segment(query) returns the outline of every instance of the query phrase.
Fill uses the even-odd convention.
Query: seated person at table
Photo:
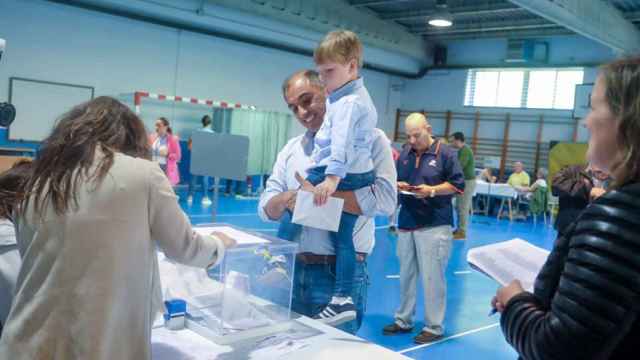
[[[479,175],[478,180],[484,181],[490,183],[494,183],[497,181],[497,177],[493,175],[492,169],[489,167],[485,167]]]
[[[536,174],[537,179],[536,182],[529,187],[522,187],[521,189],[525,194],[525,198],[529,200],[533,197],[533,193],[539,188],[546,188],[548,187],[546,179],[548,174],[546,168],[540,168]]]
[[[510,176],[507,183],[521,192],[523,188],[529,187],[530,183],[530,178],[528,174],[524,170],[523,163],[518,161],[513,164],[513,172]]]

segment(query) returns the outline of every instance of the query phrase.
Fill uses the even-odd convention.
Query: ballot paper
[[[327,203],[321,206],[315,205],[313,201],[314,193],[301,190],[297,192],[296,201],[292,222],[301,225],[329,231],[337,232],[339,227],[342,212],[344,204],[344,200],[339,198],[329,197]]]
[[[215,226],[211,227],[195,227],[193,230],[202,235],[209,235],[213,232],[219,232],[223,233],[236,241],[238,245],[245,245],[258,244],[269,243],[269,241],[265,239],[259,237],[237,229],[227,226]]]
[[[467,260],[471,267],[483,273],[504,286],[515,280],[520,280],[524,289],[532,293],[534,281],[549,255],[549,251],[535,246],[522,239],[516,238],[515,239],[485,246],[477,247],[469,250],[467,254]]]

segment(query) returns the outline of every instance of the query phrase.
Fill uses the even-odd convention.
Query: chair
[[[532,195],[529,205],[529,210],[532,215],[534,220],[534,224],[537,224],[537,215],[542,215],[545,224],[547,223],[547,219],[546,215],[549,210],[548,207],[548,188],[538,186]]]

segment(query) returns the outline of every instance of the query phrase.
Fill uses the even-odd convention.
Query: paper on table
[[[504,286],[517,279],[522,283],[524,289],[531,292],[533,288],[534,281],[549,255],[549,251],[535,246],[522,239],[517,238],[512,240],[502,242],[495,244],[474,248],[469,250],[467,256],[467,260],[471,267],[485,274]]]
[[[202,235],[209,235],[213,232],[221,232],[235,240],[239,245],[246,244],[258,244],[269,243],[269,241],[265,239],[259,237],[233,228],[228,226],[214,226],[212,227],[194,227],[194,231]]]
[[[330,197],[325,205],[321,206],[316,206],[313,201],[314,196],[312,192],[300,190],[297,194],[295,207],[292,222],[301,225],[335,232],[338,230],[344,203],[344,199]]]

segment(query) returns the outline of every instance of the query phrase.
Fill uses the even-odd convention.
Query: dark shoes
[[[395,323],[388,325],[383,328],[383,334],[386,335],[392,335],[405,333],[409,333],[413,331],[413,328],[404,328]]]
[[[331,326],[336,326],[343,323],[354,320],[357,315],[355,306],[350,297],[348,299],[338,304],[332,302],[328,304],[322,312],[313,317],[314,319]]]
[[[453,233],[453,239],[456,240],[465,240],[466,238],[466,232],[463,230],[458,230]]]
[[[414,337],[414,342],[417,344],[425,344],[433,342],[442,339],[444,335],[436,335],[427,331],[421,331],[418,335]],[[383,328],[383,335],[392,335],[409,333],[413,331],[413,328],[404,328],[395,323],[388,325]]]
[[[443,335],[436,335],[432,333],[426,331],[422,331],[421,333],[414,337],[414,342],[417,344],[425,344],[433,342],[439,340],[443,338]]]

